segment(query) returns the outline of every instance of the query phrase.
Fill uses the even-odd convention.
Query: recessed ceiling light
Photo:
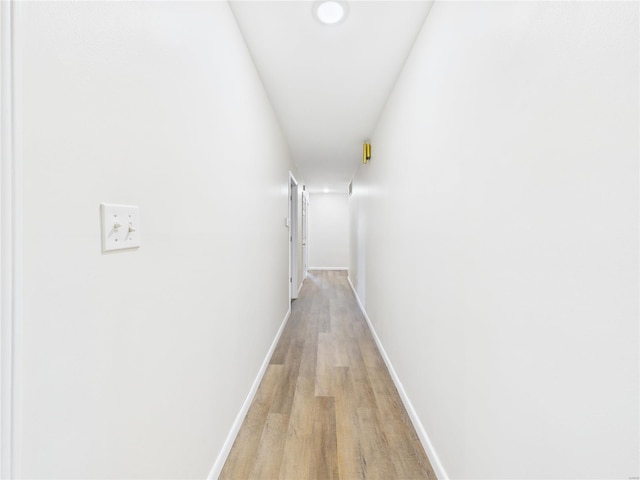
[[[317,19],[321,22],[328,25],[334,25],[340,22],[345,18],[347,11],[347,7],[345,1],[333,0],[325,0],[321,1],[315,2],[314,7],[314,13]]]

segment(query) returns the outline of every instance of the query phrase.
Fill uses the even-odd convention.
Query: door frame
[[[1,343],[0,370],[0,478],[20,478],[20,446],[21,424],[20,404],[22,303],[22,164],[19,115],[21,111],[19,101],[21,97],[19,75],[20,70],[17,27],[19,19],[19,2],[10,0],[0,2],[0,211],[0,339]]]
[[[288,194],[288,217],[289,255],[289,297],[290,301],[298,297],[298,252],[299,248],[298,233],[298,183],[291,171],[289,171]]]
[[[303,278],[307,278],[308,274],[308,253],[309,245],[308,226],[309,204],[308,193],[303,185],[302,199],[301,204],[302,208],[301,217],[302,240],[301,238],[302,250],[303,274]]]

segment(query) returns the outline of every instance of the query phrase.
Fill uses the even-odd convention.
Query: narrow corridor
[[[311,271],[297,300],[292,303],[292,313],[274,353],[258,391],[222,471],[220,479],[271,479],[275,478],[300,480],[309,478],[374,479],[432,479],[436,478],[364,318],[348,283],[346,272],[332,271]]]

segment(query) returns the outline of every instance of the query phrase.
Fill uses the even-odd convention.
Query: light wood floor
[[[330,271],[314,271],[305,281],[299,298],[292,303],[292,313],[273,355],[261,384],[221,473],[220,479],[386,479],[436,479],[435,475],[420,443],[347,281],[346,272]]]

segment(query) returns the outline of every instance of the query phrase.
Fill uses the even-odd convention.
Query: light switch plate
[[[136,248],[141,245],[139,207],[132,206],[102,203],[101,208],[102,242],[102,252],[117,250]]]

